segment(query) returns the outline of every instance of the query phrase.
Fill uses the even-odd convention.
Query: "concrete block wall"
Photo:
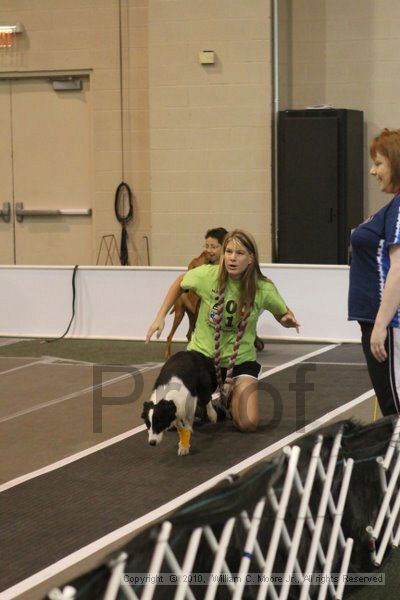
[[[270,260],[271,256],[271,88],[270,9],[269,2],[258,0],[149,0],[149,83],[152,210],[152,244],[154,264],[170,265],[185,264],[200,251],[205,231],[210,227],[223,226],[228,229],[243,227],[251,231],[258,241],[262,260]],[[217,57],[214,65],[200,65],[198,57],[201,50],[213,50]]]

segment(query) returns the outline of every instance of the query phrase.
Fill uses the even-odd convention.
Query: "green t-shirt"
[[[185,290],[193,290],[201,299],[195,330],[187,350],[195,350],[209,357],[214,357],[214,324],[213,319],[215,315],[218,296],[218,265],[204,265],[187,271],[181,283],[181,288]],[[256,351],[254,347],[254,343],[258,318],[263,310],[268,310],[275,316],[279,317],[287,312],[286,304],[271,281],[260,280],[258,286],[252,311],[249,317],[246,329],[240,345],[236,364],[256,360]],[[222,366],[226,366],[230,358],[238,331],[237,304],[239,300],[240,282],[229,279],[226,286],[220,343]]]

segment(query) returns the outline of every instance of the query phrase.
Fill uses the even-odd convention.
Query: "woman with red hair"
[[[349,320],[357,320],[361,327],[363,349],[372,383],[383,415],[400,413],[400,167],[400,130],[385,129],[371,141],[370,154],[372,161],[370,172],[376,179],[381,191],[392,196],[391,200],[354,230],[351,237],[352,256],[350,272],[349,305]]]

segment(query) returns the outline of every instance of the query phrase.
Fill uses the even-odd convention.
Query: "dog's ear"
[[[154,403],[151,401],[145,401],[143,405],[143,410],[141,416],[141,418],[146,419],[148,414],[149,410],[154,407]]]
[[[156,405],[159,406],[164,416],[167,420],[172,422],[176,418],[177,408],[175,402],[171,400],[167,400],[163,399]]]

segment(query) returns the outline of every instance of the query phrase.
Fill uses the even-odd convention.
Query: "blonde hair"
[[[262,273],[260,267],[258,249],[255,240],[251,234],[241,229],[235,229],[227,234],[224,241],[220,259],[219,276],[218,282],[220,291],[225,288],[229,276],[225,266],[224,256],[228,242],[233,242],[234,244],[243,246],[253,257],[252,261],[244,272],[240,280],[240,293],[237,311],[238,318],[242,317],[243,308],[249,309],[253,305],[257,290],[259,280],[268,280]]]
[[[390,164],[391,172],[391,184],[394,190],[400,187],[400,129],[390,130],[385,127],[380,134],[373,139],[370,145],[370,155],[373,161],[378,153],[387,158]]]

